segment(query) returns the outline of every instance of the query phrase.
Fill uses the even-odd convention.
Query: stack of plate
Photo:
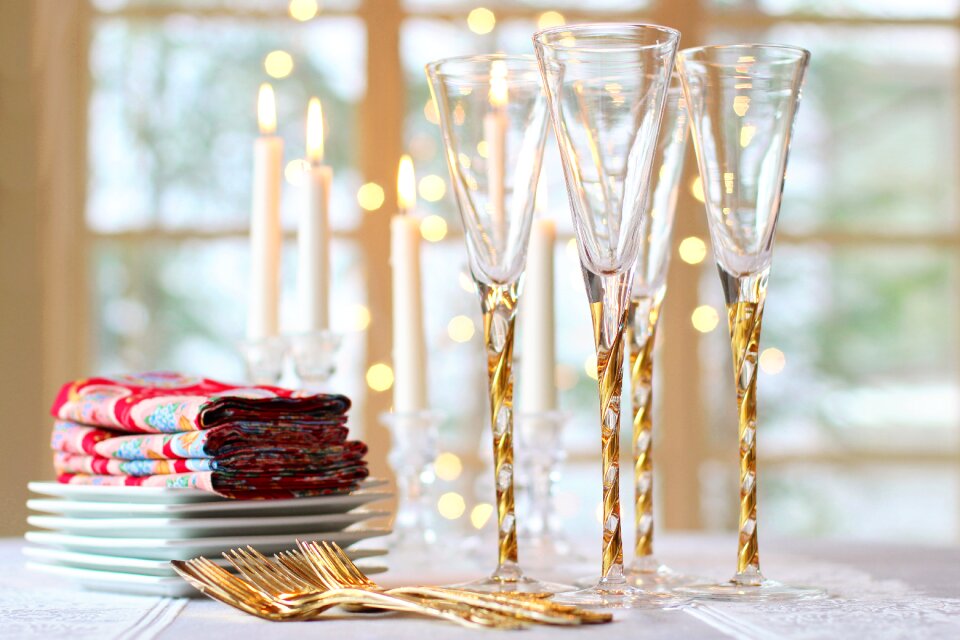
[[[389,533],[387,529],[372,526],[367,521],[388,516],[388,512],[369,508],[369,503],[390,498],[383,480],[368,479],[355,491],[343,494],[284,500],[228,500],[199,490],[137,487],[112,487],[71,485],[52,482],[33,482],[28,485],[32,492],[50,497],[28,500],[29,508],[44,515],[29,515],[28,523],[43,530],[27,532],[26,539],[34,545],[25,547],[29,567],[66,578],[88,588],[143,594],[173,596],[196,595],[196,591],[174,572],[169,561],[204,556],[227,566],[220,553],[228,549],[249,545],[268,554],[295,547],[297,539],[333,541],[344,547],[351,558],[362,561],[357,563],[367,574],[385,571],[381,557],[387,553],[384,548],[354,548],[355,543]]]

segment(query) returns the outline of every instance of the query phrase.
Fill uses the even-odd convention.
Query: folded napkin
[[[191,487],[235,498],[285,498],[350,491],[369,474],[364,458],[368,447],[361,442],[347,440],[346,414],[351,401],[341,395],[314,395],[275,387],[230,385],[204,378],[191,378],[172,373],[150,373],[138,375],[85,379],[66,384],[61,389],[51,411],[56,419],[51,440],[58,479],[62,483],[116,486]]]
[[[295,472],[302,473],[314,473],[361,464],[367,449],[364,443],[353,441],[319,450],[301,450],[281,447],[261,449],[213,459],[206,458],[170,459],[139,459],[129,460],[55,451],[54,463],[57,473],[79,473],[99,475],[122,475],[141,476],[202,471],[226,471],[255,474]]]
[[[335,416],[325,425],[274,425],[259,423],[247,423],[215,427],[207,430],[164,434],[125,435],[99,427],[89,426],[67,421],[55,421],[50,447],[55,451],[128,460],[195,458],[221,458],[245,452],[256,452],[266,448],[283,449],[291,451],[316,450],[345,442],[348,431],[345,425],[346,416]]]
[[[281,499],[312,496],[353,491],[368,474],[365,462],[346,469],[338,469],[323,473],[284,476],[279,474],[239,474],[224,472],[200,472],[137,476],[100,475],[65,473],[58,475],[58,482],[70,484],[113,486],[133,486],[200,489],[229,498],[244,499]]]
[[[349,399],[340,395],[312,395],[270,386],[240,386],[227,384],[204,378],[190,377],[172,373],[149,373],[108,378],[89,378],[65,384],[58,394],[51,411],[55,418],[128,432],[165,433],[201,430],[225,424],[235,424],[248,421],[275,424],[304,424],[327,421],[330,415],[344,414],[350,407]]]

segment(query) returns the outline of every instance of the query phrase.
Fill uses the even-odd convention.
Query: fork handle
[[[351,603],[378,608],[413,613],[429,617],[451,621],[470,628],[501,627],[518,627],[517,621],[492,611],[482,612],[473,609],[460,607],[453,603],[442,603],[428,600],[412,595],[389,594],[381,592],[347,588],[337,590],[338,595],[342,595],[351,599]]]

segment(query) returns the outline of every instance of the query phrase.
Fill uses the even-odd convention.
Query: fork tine
[[[179,561],[172,561],[173,566],[176,572],[202,593],[213,599],[221,602],[227,605],[258,617],[269,619],[269,614],[255,606],[250,605],[242,598],[224,589],[216,582],[212,581],[205,576],[194,572],[192,567],[187,562]]]
[[[352,574],[347,569],[335,554],[331,550],[325,542],[319,544],[315,543],[315,547],[318,553],[325,563],[336,573],[338,578],[343,582],[347,584],[356,585],[360,584]]]
[[[279,597],[295,595],[302,595],[302,590],[298,584],[294,584],[283,575],[270,560],[255,550],[248,548],[248,550],[238,549],[236,554],[242,558],[245,565],[257,578],[259,584],[263,587],[268,589],[275,595]]]
[[[258,562],[240,549],[236,549],[224,555],[241,573],[247,579],[257,588],[272,597],[277,597],[287,594],[290,590],[288,586],[279,582]]]
[[[368,587],[370,586],[369,582],[363,574],[356,567],[352,562],[342,551],[338,546],[323,541],[323,547],[324,555],[328,562],[334,565],[342,576],[352,584]]]
[[[314,543],[297,540],[297,543],[302,553],[304,558],[311,568],[315,571],[317,578],[330,588],[336,588],[344,585],[332,571],[314,547]]]
[[[195,582],[190,582],[206,594],[209,590],[215,590],[220,596],[221,601],[231,604],[235,601],[242,602],[247,608],[252,607],[251,600],[256,600],[259,607],[265,607],[262,594],[247,583],[204,558],[198,558],[184,563],[180,566],[174,565],[175,569],[185,571],[197,581],[201,583],[204,588],[199,587]]]
[[[302,558],[302,554],[298,551],[286,551],[280,553],[275,556],[280,566],[292,576],[295,576],[303,584],[310,588],[323,591],[330,588],[320,579],[310,563]]]
[[[344,549],[334,542],[330,544],[334,552],[341,562],[351,573],[354,576],[368,586],[376,586],[349,557]]]

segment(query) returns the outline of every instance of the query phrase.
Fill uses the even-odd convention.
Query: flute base
[[[673,593],[684,596],[705,600],[747,602],[789,601],[817,599],[826,597],[827,593],[820,588],[805,586],[788,586],[775,581],[763,579],[757,585],[741,584],[732,580],[726,583],[710,584],[695,584],[674,588]]]
[[[689,598],[678,597],[670,593],[662,592],[649,592],[633,586],[624,578],[613,579],[609,578],[602,578],[596,582],[595,586],[575,591],[563,593],[553,597],[552,601],[562,604],[567,604],[585,608],[618,609],[650,609],[661,610],[677,608],[689,603]]]
[[[486,578],[460,584],[450,585],[451,588],[480,593],[518,594],[538,598],[546,598],[558,593],[567,592],[573,588],[569,585],[537,580],[523,575],[519,568],[512,571],[499,571]]]
[[[703,578],[682,574],[674,571],[665,565],[661,564],[651,556],[639,558],[626,570],[625,577],[629,584],[646,592],[669,592],[679,587],[701,582]]]

